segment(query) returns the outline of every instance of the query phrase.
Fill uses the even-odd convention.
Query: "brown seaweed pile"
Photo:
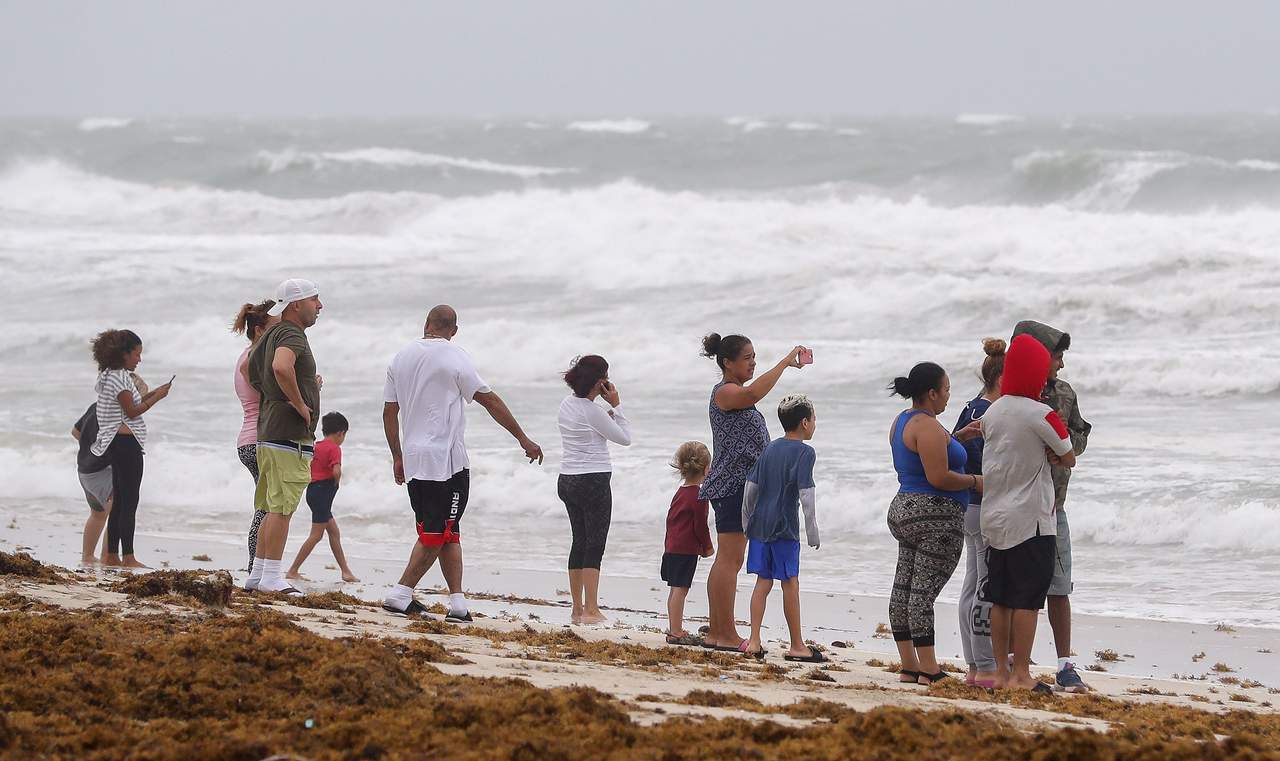
[[[1272,748],[1280,747],[1280,714],[1239,710],[1217,713],[1159,702],[1133,702],[1113,699],[1094,694],[1074,695],[1068,697],[1035,695],[1027,691],[991,691],[964,685],[960,680],[945,680],[930,686],[928,693],[932,696],[1002,703],[1021,707],[1045,709],[1076,716],[1103,720],[1123,728],[1120,734],[1137,738],[1176,737],[1210,740],[1216,735],[1252,736],[1269,743]]]
[[[632,722],[623,704],[598,691],[582,687],[542,690],[519,680],[447,676],[425,662],[413,643],[389,643],[369,638],[329,640],[309,632],[270,610],[249,608],[242,614],[122,619],[100,612],[0,612],[0,758],[33,758],[251,761],[278,755],[325,761],[343,759],[495,759],[573,761],[577,759],[846,759],[861,760],[996,759],[1280,759],[1277,743],[1261,717],[1205,717],[1235,737],[1221,742],[1188,736],[1178,723],[1104,735],[1075,729],[1028,734],[987,716],[960,711],[883,708],[863,713],[820,702],[796,709],[827,720],[810,726],[792,727],[765,721],[676,718],[648,727]]]
[[[45,565],[28,554],[23,552],[11,553],[0,551],[0,575],[10,575],[19,576],[43,583],[57,583],[67,581],[58,572],[66,570],[57,567]]]
[[[123,593],[135,598],[164,598],[175,596],[209,607],[225,607],[230,604],[234,585],[231,575],[226,571],[159,570],[143,574],[128,576],[110,585],[111,590]]]
[[[267,603],[279,603],[301,608],[350,612],[352,607],[374,608],[381,607],[379,603],[363,600],[342,592],[335,591],[292,596],[277,592],[257,591],[250,593],[236,589],[236,600],[237,604],[256,605]]]

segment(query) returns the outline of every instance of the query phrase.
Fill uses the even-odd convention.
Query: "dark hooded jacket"
[[[1076,392],[1065,380],[1051,379],[1045,383],[1040,400],[1055,410],[1068,429],[1075,454],[1079,456],[1085,451],[1092,426],[1080,415]],[[1029,335],[1041,343],[1050,353],[1067,351],[1070,347],[1071,341],[1069,334],[1042,323],[1025,319],[1016,325],[1013,332],[1014,339],[1021,335]],[[1054,465],[1052,471],[1055,493],[1055,510],[1063,510],[1072,469]]]

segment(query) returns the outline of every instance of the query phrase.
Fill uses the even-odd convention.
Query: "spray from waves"
[[[969,113],[958,115],[955,119],[955,123],[962,126],[991,127],[1020,123],[1025,120],[1023,116],[1009,114],[989,113]]]
[[[443,168],[512,176],[528,179],[576,172],[576,169],[507,164],[487,160],[454,157],[399,148],[370,147],[343,151],[309,152],[291,148],[280,151],[260,151],[254,160],[258,166],[273,174],[297,168],[323,169],[339,165],[360,165],[391,169],[420,168]]]
[[[633,118],[617,120],[594,120],[570,122],[565,128],[572,131],[592,133],[639,134],[649,131],[652,126],[651,122]]]
[[[1280,163],[1258,159],[1229,160],[1177,151],[1158,151],[1090,149],[1079,151],[1052,150],[1031,152],[1012,161],[1014,200],[1025,203],[1059,203],[1074,209],[1114,212],[1140,207],[1143,196],[1151,196],[1156,205],[1167,207],[1175,205],[1180,198],[1202,204],[1205,198],[1216,198],[1230,205],[1236,194],[1246,201],[1280,200]]]
[[[220,190],[194,185],[152,185],[103,177],[54,159],[18,161],[0,173],[0,221],[11,216],[20,228],[41,227],[52,230],[77,229],[126,229],[138,234],[150,232],[240,234],[267,233],[386,233],[395,223],[429,212],[440,198],[430,194],[405,192],[362,192],[321,199],[284,199],[249,191]]]
[[[133,119],[129,118],[107,117],[89,117],[80,121],[78,125],[78,129],[83,132],[91,132],[103,130],[119,129],[127,127],[133,123]]]
[[[1280,163],[1276,162],[1256,159],[1244,159],[1236,162],[1236,166],[1243,168],[1257,171],[1272,172],[1280,171]]]

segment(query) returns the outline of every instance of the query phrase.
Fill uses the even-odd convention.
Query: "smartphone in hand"
[[[805,365],[812,364],[814,360],[812,349],[805,348],[800,351],[798,355],[798,360],[801,365]]]
[[[165,384],[171,386],[173,382],[176,377],[176,374],[173,374],[167,384]]]

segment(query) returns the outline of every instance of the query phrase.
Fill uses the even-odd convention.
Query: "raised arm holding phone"
[[[722,376],[712,390],[709,406],[709,417],[713,440],[713,457],[709,472],[699,491],[699,498],[710,500],[715,516],[718,548],[708,578],[710,626],[706,639],[707,645],[726,651],[746,651],[749,642],[736,629],[734,614],[736,577],[743,564],[746,542],[741,518],[743,495],[747,475],[770,440],[763,416],[754,406],[773,389],[787,368],[799,368],[812,361],[812,353],[806,346],[796,345],[770,369],[755,380],[756,356],[752,342],[744,336],[712,333],[703,339],[703,356],[715,359]]]

